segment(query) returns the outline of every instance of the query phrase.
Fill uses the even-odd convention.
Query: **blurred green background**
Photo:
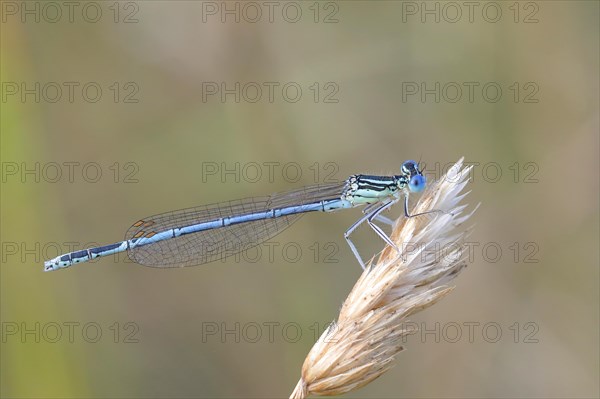
[[[473,256],[449,298],[411,319],[429,332],[409,337],[395,368],[375,382],[347,397],[599,397],[599,178],[599,2],[592,1],[474,2],[472,10],[462,3],[379,1],[264,3],[168,1],[106,2],[1,2],[1,154],[2,158],[1,229],[1,396],[9,398],[281,397],[289,395],[299,378],[301,366],[318,333],[333,319],[361,271],[343,239],[343,232],[359,216],[359,211],[307,216],[255,254],[194,268],[159,270],[137,266],[121,255],[53,273],[42,273],[43,260],[71,250],[118,241],[133,222],[148,215],[208,203],[270,193],[359,173],[394,174],[405,159],[422,159],[432,179],[461,156],[475,165],[468,202],[482,204],[474,219]],[[380,250],[383,244],[364,227],[354,238],[365,257]]]

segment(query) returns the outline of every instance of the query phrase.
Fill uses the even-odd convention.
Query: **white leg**
[[[373,204],[369,204],[362,209],[362,212],[363,214],[367,214],[371,213],[372,210],[380,206],[382,204],[378,203],[371,203]]]
[[[398,200],[396,199],[386,203],[380,204],[372,204],[368,206],[370,208],[368,213],[356,222],[345,232],[344,237],[362,268],[365,269],[365,265],[356,247],[350,238],[350,234],[363,223],[367,221],[370,226],[386,243],[394,248],[399,252],[399,248],[394,244],[381,228],[371,221],[379,216],[384,219],[386,219],[392,223],[392,221],[380,215],[379,214],[384,210],[395,204]],[[372,206],[377,205],[377,207]]]
[[[380,227],[376,225],[373,221],[381,212],[395,204],[398,200],[395,200],[381,206],[374,211],[368,216],[367,221],[369,225],[386,243],[392,247],[400,254],[400,250],[397,246],[387,235]]]
[[[394,221],[380,214],[379,214],[375,216],[374,220],[376,220],[391,226],[393,226],[394,222]]]
[[[441,210],[432,210],[416,214],[410,215],[408,212],[408,194],[407,194],[403,197],[405,198],[404,205],[404,212],[406,217],[409,218],[420,216],[428,214],[437,213],[449,214],[452,215],[451,213]]]
[[[360,256],[356,247],[353,243],[350,238],[350,234],[359,226],[367,220],[370,215],[368,214],[362,217],[349,228],[348,229],[344,234],[344,238],[345,238],[353,253],[357,259],[360,265],[363,270],[365,269],[365,265]]]

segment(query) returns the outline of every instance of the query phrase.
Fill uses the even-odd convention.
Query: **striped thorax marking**
[[[399,189],[399,183],[396,176],[382,176],[360,175],[352,175],[348,180],[347,186],[342,195],[342,199],[350,202],[353,206],[378,202],[385,198],[395,197]]]

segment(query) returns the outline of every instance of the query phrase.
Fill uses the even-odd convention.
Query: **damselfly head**
[[[425,188],[426,184],[426,177],[424,176],[419,168],[419,165],[414,161],[410,160],[403,163],[401,169],[402,173],[406,179],[408,186],[409,190],[416,193],[421,191]]]

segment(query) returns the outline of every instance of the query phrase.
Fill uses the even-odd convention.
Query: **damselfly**
[[[422,191],[426,184],[426,179],[416,161],[407,161],[402,164],[400,175],[387,176],[353,175],[343,182],[312,186],[264,197],[256,197],[175,211],[145,218],[133,224],[127,232],[124,241],[108,245],[67,253],[45,262],[45,271],[53,271],[104,256],[126,251],[130,259],[142,265],[154,267],[182,267],[203,264],[230,256],[257,245],[277,235],[307,212],[329,212],[366,205],[363,211],[364,215],[347,230],[344,236],[363,270],[365,265],[349,235],[359,226],[365,222],[390,246],[399,249],[381,228],[375,224],[374,219],[392,225],[391,220],[380,214],[404,197],[404,212],[406,217],[419,216],[408,214],[408,194]]]

